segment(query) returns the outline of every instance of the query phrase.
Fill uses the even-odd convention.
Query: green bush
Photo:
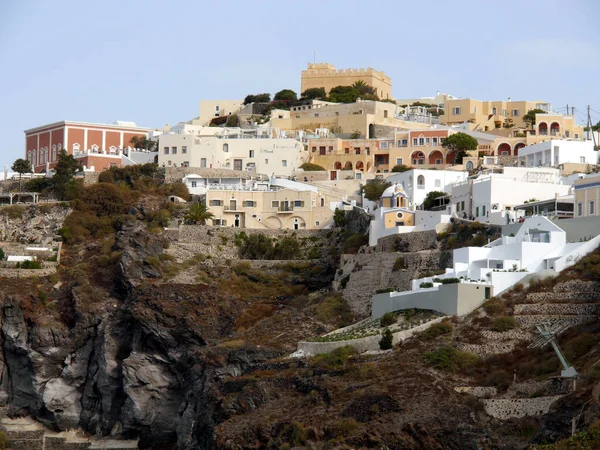
[[[25,260],[27,261],[17,262],[16,266],[17,268],[26,269],[41,269],[41,262],[34,260]]]
[[[439,336],[452,333],[454,328],[451,322],[447,320],[431,325],[429,328],[422,333],[422,338],[425,340],[431,340],[436,338]]]
[[[299,166],[299,168],[304,170],[305,171],[324,171],[327,170],[323,167],[319,165],[311,163],[306,162]]]
[[[10,449],[10,441],[8,437],[4,431],[0,431],[0,450],[6,450]]]
[[[326,427],[326,432],[328,437],[334,439],[343,438],[348,437],[354,435],[358,431],[359,427],[359,423],[353,418],[343,418],[334,421],[333,423]]]
[[[382,337],[380,341],[379,342],[380,349],[385,350],[392,349],[393,347],[393,335],[390,329],[386,328],[382,335]]]
[[[335,324],[338,328],[347,326],[353,323],[355,318],[348,304],[343,298],[341,294],[330,294],[319,302],[311,305],[311,309],[314,310],[316,319],[324,323]]]
[[[422,288],[430,288],[434,287],[433,283],[431,282],[422,282],[419,287]]]
[[[434,278],[433,281],[435,283],[440,283],[444,285],[449,284],[456,284],[461,282],[462,281],[458,278]]]
[[[0,213],[6,216],[10,219],[22,219],[25,208],[23,206],[19,205],[11,205],[13,206],[8,206],[1,208],[0,209]]]
[[[398,173],[404,172],[410,170],[411,170],[411,168],[407,166],[402,164],[403,165],[396,165],[392,168],[391,172]]]
[[[4,260],[6,256],[5,253],[1,247],[0,249],[0,260]]]
[[[425,353],[424,358],[426,364],[437,369],[445,371],[456,372],[474,367],[478,362],[478,356],[470,352],[458,351],[454,347],[447,345]]]
[[[395,291],[395,289],[391,287],[386,288],[378,289],[374,292],[377,294],[393,292]]]
[[[297,239],[293,236],[285,236],[278,241],[274,246],[271,257],[272,259],[287,260],[295,259],[299,259],[300,255],[300,244]]]
[[[404,258],[402,257],[398,257],[395,262],[393,267],[393,271],[399,271],[405,268]]]
[[[328,353],[316,355],[311,361],[311,366],[316,367],[334,367],[344,365],[347,361],[350,356],[356,354],[356,350],[351,346],[345,346],[336,349]]]
[[[565,355],[571,362],[579,358],[587,353],[595,346],[597,342],[596,338],[593,334],[589,333],[582,333],[566,341],[563,345]]]
[[[513,380],[513,376],[505,370],[496,370],[488,375],[484,383],[485,386],[490,386],[497,387],[498,391],[503,392],[507,390]]]
[[[494,298],[492,298],[483,304],[483,307],[487,314],[494,316],[498,315],[504,312],[505,308],[504,305],[501,300]]]
[[[513,329],[518,326],[516,319],[512,316],[503,316],[499,317],[495,317],[490,328],[494,331],[501,332],[505,332]]]
[[[396,323],[397,319],[396,315],[392,312],[386,312],[380,319],[380,326],[383,327],[387,327]]]
[[[359,248],[365,245],[368,245],[368,239],[369,241],[368,235],[356,234],[351,236],[344,240],[341,247],[342,253],[347,254],[354,254],[358,253]]]

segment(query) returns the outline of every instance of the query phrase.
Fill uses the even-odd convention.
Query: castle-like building
[[[377,71],[371,68],[351,69],[343,69],[337,70],[333,65],[326,63],[309,63],[307,70],[302,71],[301,80],[301,93],[311,88],[324,88],[327,93],[333,88],[337,86],[349,86],[360,80],[369,86],[373,87],[380,99],[392,99],[392,85],[391,78],[387,76],[384,72]]]

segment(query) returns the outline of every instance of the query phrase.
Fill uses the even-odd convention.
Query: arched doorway
[[[292,228],[295,230],[297,230],[305,228],[306,226],[305,222],[303,218],[298,216],[295,216],[291,218],[292,224]]]
[[[364,169],[364,163],[362,161],[358,161],[355,166],[356,170],[358,170],[363,171]]]
[[[443,162],[443,157],[442,153],[438,150],[435,150],[429,154],[428,161],[429,164],[442,164]]]
[[[424,189],[425,187],[425,179],[424,175],[419,175],[417,178],[417,188],[420,189]]]
[[[340,170],[342,169],[342,165],[341,162],[335,162],[334,165],[334,170]]]
[[[374,124],[369,124],[368,131],[368,138],[370,139],[374,139],[375,137],[375,128]]]
[[[525,143],[521,142],[519,143],[517,143],[514,147],[513,154],[514,156],[518,156],[519,150],[524,147],[525,147]]]
[[[349,161],[347,162],[346,162],[344,166],[344,170],[352,170],[353,168],[353,166],[351,162]]]
[[[425,156],[423,152],[419,151],[416,151],[412,153],[411,157],[411,161],[413,165],[421,165],[425,163]]]
[[[500,156],[510,156],[511,154],[512,149],[509,143],[501,143],[497,148],[495,155]]]
[[[560,134],[560,127],[559,123],[555,122],[552,122],[551,124],[550,131],[553,136]]]
[[[548,127],[547,123],[543,122],[541,122],[540,124],[539,122],[538,129],[539,135],[547,135],[548,133]]]

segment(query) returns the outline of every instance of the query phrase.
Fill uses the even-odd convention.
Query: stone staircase
[[[96,440],[80,434],[74,431],[69,431],[57,433],[50,430],[40,423],[29,417],[11,419],[6,417],[6,408],[0,408],[0,428],[7,436],[10,442],[10,446],[11,450],[99,450],[104,449],[109,450],[129,450],[138,448],[136,440],[122,441],[124,440]]]
[[[574,280],[555,285],[552,292],[531,293],[526,296],[525,303],[514,305],[514,317],[522,329],[533,329],[538,325],[545,322],[556,323],[569,327],[590,323],[598,320],[598,314],[600,310],[600,284],[593,282],[587,282],[579,280]]]

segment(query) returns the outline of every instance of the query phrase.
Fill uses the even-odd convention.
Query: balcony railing
[[[278,212],[283,213],[291,213],[294,211],[294,207],[291,205],[283,205],[278,207]]]

